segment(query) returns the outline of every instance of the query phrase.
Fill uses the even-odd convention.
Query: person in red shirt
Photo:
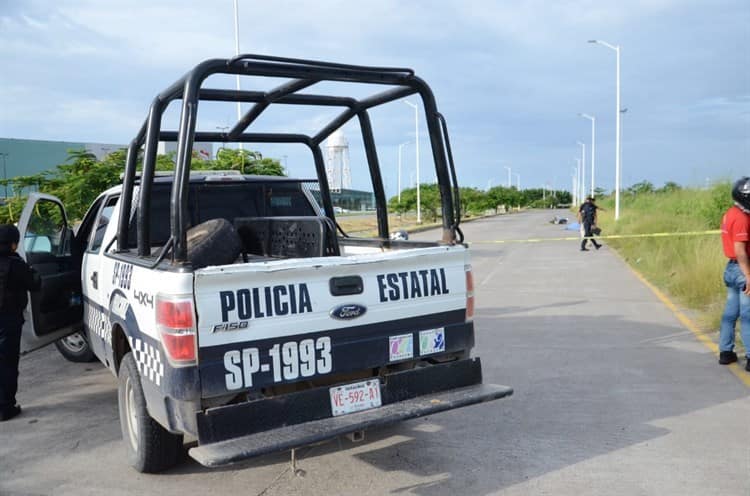
[[[728,292],[726,305],[721,322],[719,342],[719,364],[726,365],[735,362],[739,359],[734,351],[735,333],[735,325],[739,318],[742,340],[746,349],[747,360],[745,369],[750,372],[750,286],[748,282],[750,278],[750,177],[742,177],[733,185],[732,194],[734,204],[724,215],[721,226],[724,253],[729,260],[724,273],[724,281]]]

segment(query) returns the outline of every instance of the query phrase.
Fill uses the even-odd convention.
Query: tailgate
[[[473,334],[470,324],[465,324],[467,250],[462,246],[443,246],[357,256],[299,259],[205,268],[195,272],[195,293],[198,322],[199,364],[203,397],[209,397],[383,365],[426,355],[460,350],[473,346]],[[452,326],[449,334],[445,326]]]

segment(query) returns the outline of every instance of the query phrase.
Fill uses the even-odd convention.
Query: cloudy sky
[[[750,173],[750,3],[746,0],[567,0],[363,2],[358,0],[305,2],[239,0],[241,51],[360,64],[410,67],[429,82],[448,121],[461,184],[480,187],[507,182],[506,166],[521,174],[521,186],[570,188],[572,169],[581,150],[576,141],[585,141],[590,156],[591,125],[577,114],[584,111],[597,117],[597,185],[612,189],[614,179],[615,52],[586,40],[599,39],[622,46],[623,165],[624,186],[646,179],[657,184],[670,181],[693,185]],[[186,0],[79,0],[31,1],[0,0],[0,137],[115,143],[128,143],[144,119],[151,99],[200,60],[234,55],[233,0],[196,1]],[[414,112],[406,105],[397,101],[372,116],[388,193],[396,194],[398,144],[414,139]],[[333,114],[288,108],[260,118],[256,131],[314,132]],[[265,155],[283,158],[293,176],[311,176],[310,157],[300,148],[258,147]],[[237,116],[234,107],[202,106],[199,127],[209,131],[226,125]],[[351,124],[344,129],[350,143],[355,186],[367,186],[358,128]],[[414,146],[404,147],[402,182],[406,185],[414,175]],[[374,89],[325,86],[315,90],[362,95]],[[422,138],[422,181],[432,179],[426,153],[427,141]],[[269,82],[253,79],[242,82],[245,89],[269,88]],[[235,84],[231,79],[214,78],[214,86]],[[176,122],[177,112],[170,112],[167,124]]]

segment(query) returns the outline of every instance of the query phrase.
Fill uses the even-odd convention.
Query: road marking
[[[492,279],[494,278],[496,272],[500,269],[503,262],[501,261],[497,261],[494,269],[481,281],[480,286],[483,286]]]
[[[675,237],[680,236],[696,236],[720,234],[721,230],[708,230],[704,231],[676,232],[667,232],[640,234],[630,234],[610,235],[591,237],[585,239],[599,239],[603,240],[620,239],[645,238]],[[493,244],[516,243],[535,243],[551,241],[581,241],[583,238],[579,235],[577,236],[546,238],[516,239],[504,240],[484,240],[469,242],[468,245],[477,244]]]
[[[666,295],[647,280],[637,271],[618,255],[619,258],[638,279],[655,294],[658,299],[670,310],[683,325],[693,333],[695,337],[715,355],[718,360],[718,346],[715,342],[683,313],[679,309]],[[744,385],[750,388],[750,372],[745,371],[738,363],[734,363],[726,366]]]

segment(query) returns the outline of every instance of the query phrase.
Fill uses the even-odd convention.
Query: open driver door
[[[41,276],[41,288],[37,291],[30,292],[29,304],[24,312],[24,323],[21,342],[21,354],[26,353],[42,347],[68,335],[82,330],[83,310],[81,292],[80,260],[76,260],[71,251],[73,232],[69,227],[64,208],[60,200],[53,196],[40,193],[31,193],[17,223],[21,238],[16,252]]]

